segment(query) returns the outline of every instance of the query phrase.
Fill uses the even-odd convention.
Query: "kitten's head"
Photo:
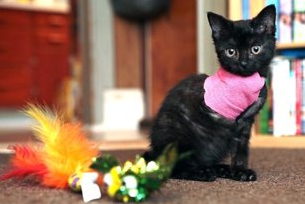
[[[212,35],[219,61],[222,67],[232,73],[245,76],[249,76],[256,72],[257,72],[262,76],[266,77],[268,73],[270,63],[274,55],[275,49],[275,21],[276,17],[275,8],[272,4],[263,9],[256,17],[251,20],[246,20],[234,21],[228,20],[221,16],[211,12],[208,12],[208,18],[212,31]]]

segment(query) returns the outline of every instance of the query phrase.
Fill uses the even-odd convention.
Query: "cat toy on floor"
[[[28,176],[33,176],[43,186],[60,189],[66,189],[70,188],[74,191],[81,191],[85,202],[102,197],[101,196],[100,186],[106,186],[109,197],[122,202],[139,202],[145,200],[151,192],[159,189],[160,187],[169,177],[177,159],[177,153],[175,145],[170,145],[165,149],[163,154],[155,161],[146,162],[143,158],[137,157],[134,163],[127,161],[121,167],[115,156],[100,154],[98,146],[89,141],[84,133],[80,124],[64,123],[59,115],[54,115],[47,109],[30,104],[24,112],[38,123],[33,128],[34,134],[40,142],[26,145],[14,145],[9,147],[15,152],[11,159],[11,169],[5,174],[0,177],[0,181],[12,178],[22,179]]]

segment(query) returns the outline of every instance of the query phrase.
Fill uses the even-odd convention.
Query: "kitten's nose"
[[[242,67],[246,67],[247,63],[246,61],[241,61],[240,63]]]

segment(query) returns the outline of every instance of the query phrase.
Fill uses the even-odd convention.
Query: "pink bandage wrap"
[[[219,114],[229,119],[233,119],[234,120],[245,110],[258,99],[259,93],[265,82],[265,78],[261,77],[257,72],[250,76],[246,76],[246,77],[233,74],[229,72],[222,68],[219,68],[217,72],[213,75],[208,77],[205,81],[203,86],[205,91],[204,96],[204,101],[206,105]]]

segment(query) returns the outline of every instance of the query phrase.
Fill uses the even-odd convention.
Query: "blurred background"
[[[88,132],[96,137],[103,139],[125,139],[138,137],[139,130],[148,130],[168,90],[180,80],[192,74],[204,72],[210,74],[218,67],[215,56],[211,38],[211,34],[206,17],[206,12],[211,10],[227,17],[228,7],[228,2],[224,0],[187,0],[33,0],[0,0],[0,141],[10,141],[25,135],[29,132],[33,122],[22,114],[21,110],[30,102],[39,104],[60,112],[64,115],[66,121],[81,121]],[[116,134],[106,134],[111,132]]]

